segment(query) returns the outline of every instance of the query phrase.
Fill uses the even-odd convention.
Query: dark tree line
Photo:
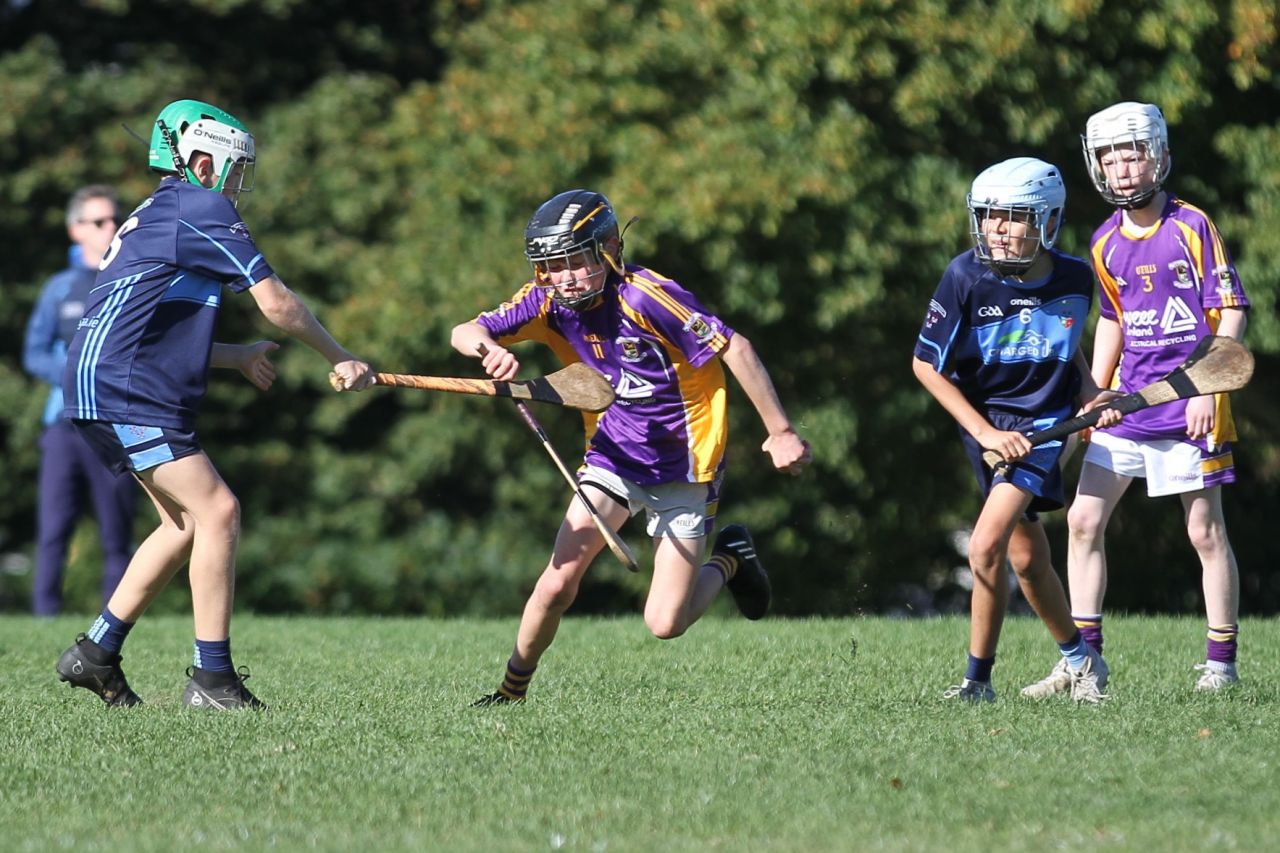
[[[1244,579],[1244,613],[1275,612],[1280,590],[1268,524],[1280,504],[1277,282],[1280,278],[1280,181],[1275,8],[1269,3],[1082,4],[1058,0],[989,3],[694,0],[341,4],[327,0],[116,0],[10,3],[0,5],[0,219],[4,229],[0,425],[6,498],[0,505],[0,591],[7,606],[23,606],[23,557],[31,552],[41,388],[20,371],[20,338],[41,282],[65,260],[62,205],[79,184],[115,182],[127,207],[151,192],[143,149],[119,125],[147,133],[157,109],[179,96],[212,100],[245,119],[259,140],[258,184],[243,213],[273,265],[337,333],[387,369],[448,374],[477,369],[447,348],[448,329],[508,296],[525,278],[520,232],[533,206],[556,191],[584,184],[608,193],[623,218],[642,217],[626,238],[629,256],[681,281],[755,342],[818,460],[807,478],[779,478],[757,449],[764,436],[745,395],[732,388],[730,471],[721,517],[750,523],[774,571],[781,612],[847,614],[947,598],[952,570],[963,562],[952,536],[973,520],[978,500],[951,421],[912,380],[908,361],[926,302],[946,262],[968,244],[963,197],[973,175],[995,160],[1026,153],[1060,164],[1068,179],[1068,221],[1060,245],[1079,255],[1107,210],[1085,178],[1077,139],[1088,114],[1121,98],[1159,102],[1171,121],[1173,189],[1209,210],[1223,229],[1254,304],[1247,341],[1260,358],[1255,382],[1237,397],[1240,483],[1226,491],[1228,521]],[[324,363],[294,343],[280,351],[281,380],[263,396],[231,374],[215,378],[200,434],[244,506],[240,598],[262,611],[457,613],[513,612],[544,560],[568,491],[509,409],[476,399],[382,391],[341,398],[326,392]],[[1113,572],[1108,605],[1137,610],[1199,610],[1198,571],[1175,499],[1147,500],[1138,485],[1122,504],[1108,536]],[[583,609],[630,608],[643,585],[601,558]],[[223,339],[249,341],[268,333],[245,301],[228,299],[221,315]],[[92,604],[96,546],[89,526],[77,537],[72,574],[82,604]],[[582,442],[576,417],[548,411],[542,416],[566,456]],[[1066,529],[1059,513],[1050,528],[1062,567]],[[626,533],[645,552],[639,527]]]

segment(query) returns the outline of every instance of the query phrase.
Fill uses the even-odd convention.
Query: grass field
[[[1058,652],[1038,622],[1018,617],[1007,625],[996,673],[999,702],[987,707],[955,707],[938,698],[962,673],[967,627],[963,620],[706,620],[680,641],[664,643],[649,638],[640,619],[568,619],[522,706],[471,710],[469,702],[495,687],[514,633],[515,621],[236,618],[235,659],[254,669],[250,687],[273,707],[267,714],[187,712],[179,704],[190,654],[189,620],[167,616],[143,620],[126,647],[125,669],[146,707],[108,712],[93,695],[56,683],[52,664],[88,618],[0,617],[0,793],[0,844],[7,850],[192,849],[706,850],[1274,849],[1280,824],[1280,621],[1245,620],[1242,635],[1242,684],[1228,695],[1194,695],[1192,665],[1203,657],[1203,624],[1197,619],[1110,617],[1106,623],[1112,699],[1100,708],[1021,700],[1016,688],[1046,673]]]

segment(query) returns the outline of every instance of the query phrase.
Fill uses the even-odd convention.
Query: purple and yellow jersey
[[[1215,225],[1205,212],[1169,194],[1158,225],[1146,232],[1135,233],[1125,226],[1119,209],[1093,234],[1091,256],[1102,296],[1100,303],[1101,316],[1121,324],[1124,343],[1117,377],[1113,378],[1110,386],[1128,394],[1160,379],[1182,364],[1203,337],[1216,332],[1222,308],[1247,309],[1249,305],[1230,255]],[[1108,432],[1137,440],[1186,438],[1185,401],[1174,401],[1130,414]],[[1227,395],[1218,395],[1213,439],[1219,446],[1236,438]]]
[[[1044,281],[1023,283],[999,277],[968,251],[954,258],[942,276],[927,311],[913,354],[950,378],[979,413],[991,410],[1032,418],[1048,418],[1040,429],[1070,414],[1082,384],[1078,367],[1073,363],[1092,302],[1094,287],[1088,265],[1081,259],[1051,249],[1052,271]]]
[[[273,274],[232,203],[218,193],[172,178],[163,180],[152,196],[142,203],[121,226],[97,276],[71,347],[63,380],[67,418],[192,430],[198,406],[205,394],[216,319],[224,284],[238,293]]]
[[[586,416],[588,435],[586,462],[642,485],[675,482],[713,482],[723,457],[727,435],[725,378],[718,357],[735,333],[678,283],[643,267],[628,265],[624,279],[610,281],[592,308],[580,311],[557,305],[550,292],[529,282],[495,310],[481,314],[476,320],[503,345],[529,340],[547,343],[565,364],[580,360],[602,372],[616,389],[616,402],[600,416]]]

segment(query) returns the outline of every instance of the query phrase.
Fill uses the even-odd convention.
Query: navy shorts
[[[985,499],[997,482],[1008,482],[1033,496],[1026,515],[1028,520],[1036,521],[1040,512],[1060,509],[1066,504],[1060,460],[1065,444],[1060,440],[1036,446],[1028,456],[996,472],[982,460],[984,450],[969,433],[961,428],[962,440]],[[1025,434],[1054,425],[1067,416],[1032,418],[989,409],[985,414],[988,421],[999,430],[1020,432]]]
[[[126,424],[115,424],[103,421],[74,420],[73,424],[98,457],[109,469],[118,474],[129,472],[141,473],[164,463],[198,453],[202,451],[194,432],[161,427]]]

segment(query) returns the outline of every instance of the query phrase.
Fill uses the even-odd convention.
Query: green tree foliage
[[[1085,179],[1077,139],[1088,114],[1118,99],[1158,101],[1170,117],[1175,190],[1208,209],[1225,231],[1254,304],[1248,341],[1260,355],[1259,379],[1238,397],[1241,481],[1226,498],[1249,607],[1280,607],[1265,523],[1280,497],[1276,295],[1280,252],[1280,167],[1276,167],[1276,11],[1271,3],[1204,4],[1167,0],[1136,7],[1085,0],[1015,2],[699,0],[339,4],[293,0],[119,0],[73,3],[37,0],[0,6],[0,224],[10,236],[0,266],[8,294],[0,313],[8,341],[0,366],[5,500],[0,506],[0,551],[30,551],[40,389],[21,373],[17,342],[41,282],[64,258],[61,206],[76,185],[105,178],[119,184],[126,206],[152,189],[141,147],[118,124],[146,132],[157,108],[177,96],[210,99],[243,117],[259,138],[258,184],[243,213],[273,265],[347,344],[388,369],[470,375],[478,368],[447,348],[448,329],[511,294],[526,278],[520,235],[537,202],[573,185],[606,191],[623,217],[641,217],[627,236],[627,256],[681,281],[757,345],[793,418],[815,447],[815,468],[800,480],[777,476],[758,449],[765,434],[743,393],[731,390],[730,473],[720,516],[751,524],[773,570],[782,612],[845,613],[900,604],[907,585],[941,588],[961,558],[951,542],[977,513],[977,496],[951,420],[913,381],[908,362],[925,304],[947,260],[968,246],[963,198],[972,175],[995,160],[1026,153],[1060,164],[1068,177],[1069,218],[1061,244],[1080,255],[1107,210]],[[293,343],[280,351],[281,380],[264,396],[229,374],[214,379],[200,434],[244,506],[240,596],[246,605],[267,611],[514,612],[544,559],[568,494],[548,461],[502,402],[381,390],[341,398],[325,392],[325,364]],[[1112,604],[1132,608],[1197,608],[1198,570],[1174,502],[1128,498],[1111,529]],[[632,607],[644,584],[609,565],[605,555],[585,607]],[[223,307],[223,338],[244,341],[271,333],[245,299]],[[576,416],[544,409],[542,415],[564,455],[582,444]],[[554,368],[547,354],[528,352],[530,370]],[[1059,517],[1050,533],[1061,552],[1066,532]]]

